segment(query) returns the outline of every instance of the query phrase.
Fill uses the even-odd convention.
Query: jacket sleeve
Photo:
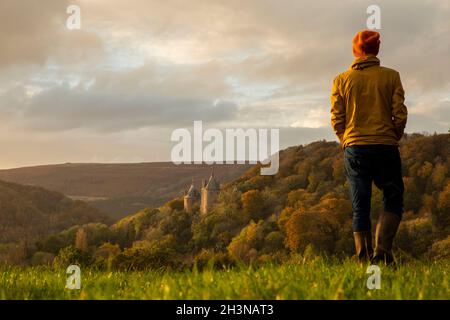
[[[342,97],[340,93],[340,80],[339,76],[334,79],[333,84],[331,95],[331,124],[333,129],[335,133],[338,137],[341,143],[343,142],[343,136],[345,131],[346,119],[345,106]]]
[[[397,137],[400,140],[403,135],[407,120],[407,108],[404,104],[404,90],[401,81],[399,73],[396,74],[392,99],[392,118],[394,126],[396,131]]]

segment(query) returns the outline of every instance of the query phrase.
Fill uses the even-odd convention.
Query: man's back
[[[340,138],[343,146],[367,144],[374,144],[397,145],[406,123],[407,111],[404,102],[404,93],[398,71],[380,66],[380,61],[374,56],[369,56],[362,59],[358,58],[352,64],[349,70],[338,75],[334,81],[331,98],[332,106],[332,125],[336,133]]]

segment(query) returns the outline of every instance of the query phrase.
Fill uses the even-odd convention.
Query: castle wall
[[[187,212],[191,212],[192,210],[192,208],[194,204],[194,200],[193,198],[185,197],[184,198],[184,210]]]

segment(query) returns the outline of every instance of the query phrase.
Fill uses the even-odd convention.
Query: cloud
[[[96,62],[100,58],[103,47],[101,40],[95,33],[82,30],[75,32],[67,31],[65,22],[67,18],[66,9],[69,4],[69,0],[51,0],[37,1],[15,0],[1,0],[0,5],[0,41],[3,45],[0,51],[0,70],[19,65],[44,65],[50,62],[54,63],[71,64],[92,61]]]
[[[18,92],[10,92],[6,95],[15,106],[21,109],[16,113],[10,109],[6,109],[5,116],[10,119],[14,117],[27,127],[41,131],[63,131],[84,128],[95,131],[118,132],[131,129],[135,130],[144,127],[174,127],[191,125],[194,120],[201,120],[213,123],[219,121],[233,119],[236,107],[233,103],[225,101],[216,102],[211,100],[190,98],[181,98],[148,94],[144,95],[125,95],[120,92],[99,93],[88,90],[75,90],[65,87],[58,87],[38,93],[28,100],[23,90],[18,95]]]
[[[64,0],[45,0],[39,1],[5,0],[0,2],[0,41],[4,45],[0,53],[0,118],[10,136],[28,137],[30,145],[39,136],[45,136],[49,149],[67,148],[61,155],[75,154],[73,145],[77,143],[102,150],[105,157],[122,158],[114,152],[119,146],[123,150],[140,152],[142,145],[132,142],[144,138],[144,133],[160,137],[153,142],[154,154],[164,154],[168,150],[170,130],[177,127],[190,127],[193,120],[202,120],[208,125],[218,127],[280,127],[288,142],[296,144],[323,138],[333,139],[329,126],[329,96],[332,78],[349,67],[352,60],[351,41],[355,33],[365,27],[367,7],[372,1],[352,1],[341,3],[323,0],[247,0],[201,0],[188,2],[180,0],[82,0],[74,1],[81,6],[82,30],[69,31],[65,28],[66,6],[75,2]],[[426,2],[415,0],[390,1],[380,0],[382,24],[380,57],[382,64],[400,71],[405,89],[410,116],[406,131],[447,132],[449,125],[449,118],[450,63],[449,26],[450,4],[445,0]],[[70,134],[72,146],[67,146],[56,137]],[[126,144],[118,144],[117,137],[127,135]],[[14,153],[17,148],[5,142],[5,148]],[[25,154],[17,152],[17,162]],[[48,152],[48,161],[52,162],[52,152]],[[33,153],[26,153],[32,163]],[[78,152],[90,153],[80,147]],[[148,153],[139,157],[152,157]]]
[[[438,132],[448,132],[450,129],[450,100],[444,100],[440,101],[430,101],[432,102],[423,101],[419,102],[414,109],[410,110],[409,112],[407,128],[409,132],[427,132],[431,133]]]

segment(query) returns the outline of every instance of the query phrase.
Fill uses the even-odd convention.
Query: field
[[[227,270],[179,271],[142,271],[116,272],[89,270],[81,271],[82,289],[78,290],[65,289],[66,275],[64,270],[54,270],[50,268],[32,268],[4,267],[0,269],[0,299],[6,299],[446,299],[450,299],[450,291],[448,280],[450,261],[434,262],[416,262],[400,265],[395,268],[381,268],[381,289],[368,290],[365,284],[370,274],[366,274],[366,269],[349,260],[343,262],[319,260],[281,265],[267,265],[253,268],[243,266]]]

